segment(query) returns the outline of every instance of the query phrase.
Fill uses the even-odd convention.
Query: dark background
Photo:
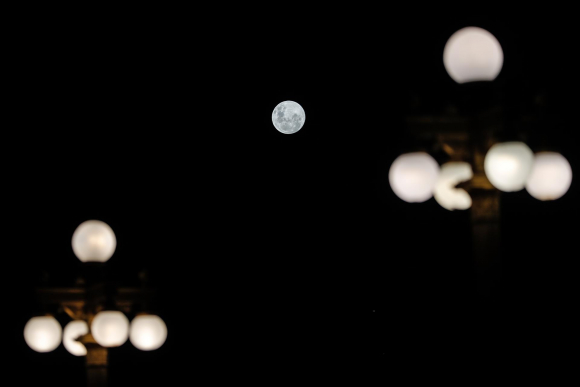
[[[119,247],[107,266],[110,283],[133,284],[144,267],[158,290],[157,312],[167,323],[169,334],[166,344],[156,352],[139,352],[129,343],[110,351],[110,385],[180,385],[210,379],[216,383],[246,380],[255,384],[339,380],[347,375],[362,378],[441,380],[456,377],[468,383],[505,370],[518,379],[565,374],[573,362],[564,354],[577,346],[577,278],[578,184],[575,176],[570,191],[556,202],[539,202],[523,192],[502,195],[502,277],[489,298],[478,295],[471,252],[469,212],[446,212],[434,200],[414,205],[400,201],[388,187],[388,167],[398,155],[419,146],[407,131],[405,117],[416,114],[441,114],[453,106],[466,113],[498,103],[509,113],[509,127],[517,127],[520,116],[532,114],[536,120],[527,142],[535,152],[545,147],[561,152],[578,172],[576,29],[566,18],[458,15],[454,17],[394,15],[371,9],[337,8],[320,13],[275,9],[272,14],[296,14],[272,23],[250,9],[206,10],[71,10],[49,17],[39,10],[8,15],[13,25],[6,34],[5,121],[2,142],[5,252],[2,261],[3,321],[8,369],[24,386],[49,381],[55,385],[84,385],[84,359],[71,356],[62,346],[50,354],[37,354],[27,347],[21,335],[26,321],[39,310],[34,291],[45,280],[54,285],[72,284],[82,267],[69,246],[73,231],[83,220],[105,220],[116,233]],[[454,84],[441,63],[444,44],[454,31],[474,24],[495,34],[504,49],[505,64],[497,80],[477,88]],[[298,101],[308,116],[304,128],[294,136],[282,135],[271,126],[271,111],[283,100]]]

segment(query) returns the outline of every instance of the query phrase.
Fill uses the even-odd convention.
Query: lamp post
[[[72,320],[62,329],[58,321],[51,315],[32,317],[24,328],[24,337],[30,348],[38,352],[49,352],[57,348],[62,340],[64,347],[73,355],[86,357],[87,386],[94,387],[107,386],[108,349],[122,345],[130,338],[131,343],[137,348],[144,351],[154,350],[162,346],[167,336],[167,327],[160,317],[146,313],[150,308],[155,292],[143,281],[142,287],[115,287],[105,281],[104,266],[114,253],[116,246],[115,234],[107,224],[99,221],[88,221],[81,224],[73,234],[72,245],[75,255],[86,265],[84,277],[78,278],[74,287],[43,287],[37,289],[38,299],[44,310],[56,314],[63,311]],[[136,314],[131,324],[126,315]]]
[[[533,116],[523,117],[514,120],[509,109],[496,98],[498,87],[492,83],[499,74],[503,65],[503,51],[495,36],[480,28],[468,27],[458,31],[449,38],[443,53],[444,66],[450,77],[457,83],[459,100],[470,100],[471,104],[463,111],[455,106],[442,115],[409,115],[406,120],[407,128],[415,139],[433,146],[423,151],[438,153],[445,159],[436,183],[429,185],[431,191],[425,194],[427,178],[423,177],[414,184],[415,171],[407,170],[399,179],[412,184],[407,193],[423,191],[422,202],[434,195],[441,206],[449,210],[470,208],[470,218],[472,233],[472,255],[476,269],[478,294],[485,299],[492,295],[493,289],[499,279],[501,270],[500,247],[500,191],[513,192],[526,188],[531,195],[540,200],[553,200],[563,196],[570,186],[572,173],[569,163],[561,154],[553,152],[541,152],[535,155],[529,147],[520,140],[527,138],[525,125],[536,120]],[[389,176],[392,190],[403,200],[410,201],[399,192],[400,186],[391,180],[392,168],[403,157],[418,153],[411,153],[394,160]],[[518,132],[514,130],[513,124],[517,122]],[[421,167],[424,176],[428,168]],[[512,141],[499,142],[504,138]]]

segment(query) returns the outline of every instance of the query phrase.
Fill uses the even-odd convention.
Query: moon
[[[305,112],[301,105],[293,101],[285,101],[278,104],[275,108],[272,114],[272,121],[275,128],[280,132],[284,134],[292,134],[298,132],[303,126],[305,122]]]

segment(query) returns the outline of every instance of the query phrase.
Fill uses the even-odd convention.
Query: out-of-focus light
[[[81,343],[75,340],[80,337],[88,334],[89,330],[88,325],[85,321],[80,320],[76,320],[68,323],[65,327],[63,333],[63,344],[67,351],[72,354],[76,356],[84,356],[87,354],[87,350],[85,346]]]
[[[78,226],[73,235],[72,240],[72,247],[75,254],[82,262],[104,262],[110,259],[116,248],[116,238],[114,233],[110,226],[101,221],[95,220],[90,220],[84,222]]]
[[[35,351],[43,353],[55,350],[60,345],[62,334],[62,328],[56,319],[51,316],[43,316],[41,317],[34,317],[29,320],[25,326],[24,331],[24,337],[28,346]]]
[[[485,156],[484,165],[484,169],[487,177],[493,186],[502,191],[507,192],[513,192],[523,189],[530,174],[534,158],[533,153],[527,145],[521,142],[507,142],[493,145]]]
[[[495,37],[489,32],[481,28],[475,27],[466,27],[454,33],[447,42],[444,49],[443,59],[446,70],[452,79],[458,83],[463,83],[475,81],[491,81],[495,79],[501,71],[503,64],[503,52],[501,46]]]
[[[392,164],[389,171],[389,182],[391,187],[396,195],[403,200],[410,203],[417,202],[423,202],[429,199],[433,196],[433,192],[439,173],[439,167],[437,163],[429,154],[422,152],[417,152],[400,155]]]
[[[455,187],[458,183],[466,181],[473,177],[472,169],[469,163],[463,162],[450,162],[441,166],[440,174],[434,189],[434,198],[441,206],[449,210],[453,210],[457,209],[464,210],[470,208],[472,204],[472,200],[470,196],[465,190],[456,188]]]
[[[563,196],[568,190],[571,184],[572,178],[572,169],[567,159],[559,153],[551,152],[540,152],[535,155],[531,173],[526,183],[526,190],[535,198],[543,201],[554,200]]]
[[[130,332],[130,341],[135,347],[143,351],[149,351],[157,349],[163,345],[167,337],[167,329],[166,325],[162,319],[155,315],[142,315],[134,318],[131,323]]]
[[[104,347],[116,347],[122,345],[127,341],[129,333],[129,322],[126,316],[122,312],[116,311],[101,311],[94,318],[91,325],[91,332],[96,342]]]

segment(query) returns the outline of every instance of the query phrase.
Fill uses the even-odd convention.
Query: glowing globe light
[[[410,203],[417,202],[424,202],[432,197],[439,173],[439,167],[437,163],[429,154],[422,152],[417,152],[400,155],[392,164],[389,171],[389,182],[391,187],[396,195],[403,200]]]
[[[487,177],[493,186],[502,191],[507,192],[514,192],[523,189],[530,174],[532,168],[534,157],[533,153],[527,145],[521,142],[507,142],[496,144],[491,147],[485,157],[484,164],[484,169]]]
[[[76,356],[84,356],[87,354],[87,350],[85,346],[81,343],[75,340],[80,337],[88,334],[89,330],[88,325],[85,321],[80,320],[76,320],[68,323],[65,327],[63,333],[63,344],[67,351],[72,354]]]
[[[458,83],[463,83],[475,81],[491,81],[495,79],[501,71],[503,64],[503,51],[498,41],[492,34],[485,30],[477,27],[466,27],[456,32],[450,37],[445,46],[443,55],[444,65],[446,70],[452,79]]]
[[[116,311],[101,311],[94,318],[91,325],[91,332],[96,342],[104,347],[116,347],[122,345],[127,341],[129,333],[129,322],[126,316],[122,312]]]
[[[544,201],[555,200],[563,196],[568,190],[571,184],[572,178],[572,169],[567,159],[559,153],[551,152],[540,152],[535,155],[531,173],[526,183],[526,190],[535,198]]]
[[[472,204],[472,200],[470,196],[465,190],[454,187],[461,182],[467,181],[473,177],[473,173],[470,164],[463,162],[450,162],[441,166],[439,177],[434,190],[434,199],[444,208],[450,210],[458,209],[463,210],[470,208]]]
[[[149,351],[157,349],[163,345],[167,337],[167,329],[166,325],[162,319],[155,315],[142,315],[134,318],[131,323],[130,332],[130,341],[135,347],[143,351]]]
[[[72,247],[75,254],[82,262],[104,262],[110,259],[116,248],[116,238],[112,229],[105,222],[94,220],[90,220],[84,222],[78,226],[73,235],[72,240]]]
[[[28,346],[35,351],[43,353],[55,350],[60,345],[62,334],[62,328],[56,319],[51,316],[43,316],[41,317],[34,317],[29,320],[25,326],[24,331],[24,337]]]

